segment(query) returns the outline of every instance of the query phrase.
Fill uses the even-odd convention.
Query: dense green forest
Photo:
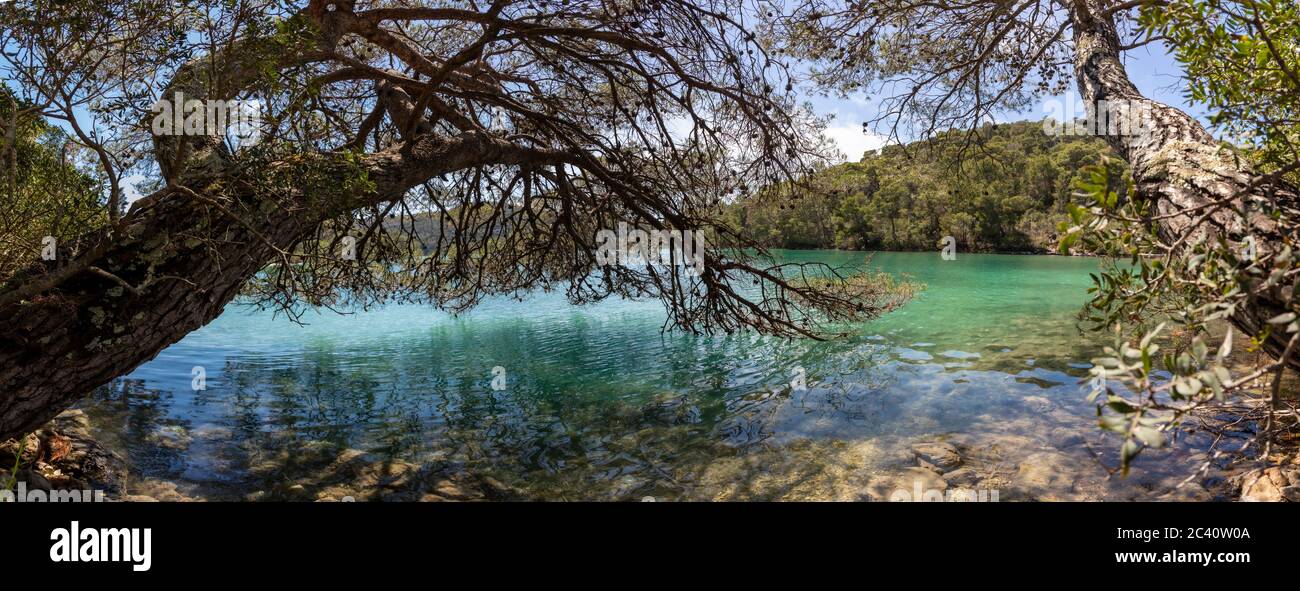
[[[1100,138],[1047,135],[1038,121],[983,126],[975,137],[958,131],[913,144],[887,146],[879,153],[866,153],[860,162],[844,164],[822,170],[793,199],[772,199],[762,192],[734,203],[727,213],[733,223],[749,232],[763,246],[775,248],[820,248],[910,250],[935,249],[944,236],[953,236],[963,251],[1056,252],[1058,237],[1057,224],[1066,219],[1065,207],[1083,167],[1100,163],[1110,150]],[[1110,159],[1111,167],[1123,167],[1117,159]]]

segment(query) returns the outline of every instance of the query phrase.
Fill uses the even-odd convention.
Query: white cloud
[[[824,131],[824,135],[833,142],[846,157],[847,162],[858,162],[865,152],[878,150],[888,143],[888,138],[884,136],[865,132],[861,126],[831,126]]]

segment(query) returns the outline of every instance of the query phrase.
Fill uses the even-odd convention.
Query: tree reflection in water
[[[659,333],[663,314],[644,302],[611,302],[591,308],[571,308],[559,297],[540,295],[523,302],[493,302],[462,318],[432,317],[426,309],[391,307],[343,319],[322,317],[314,328],[294,333],[264,316],[228,313],[86,403],[94,422],[146,478],[173,479],[194,496],[230,498],[304,483],[322,486],[323,467],[353,448],[394,466],[409,461],[431,471],[462,470],[496,480],[532,499],[718,499],[859,498],[870,482],[918,467],[912,449],[919,442],[939,440],[957,447],[980,485],[1011,487],[1044,475],[1019,470],[1028,457],[1049,460],[1055,471],[1042,479],[1060,485],[1050,490],[1004,491],[1002,498],[1151,498],[1185,476],[1205,438],[1179,436],[1170,449],[1142,456],[1135,477],[1111,480],[1090,451],[1118,448],[1101,439],[1081,379],[1098,342],[1073,325],[1091,262],[1063,258],[968,255],[948,264],[918,253],[883,253],[876,259],[915,274],[929,288],[909,306],[869,324],[860,336],[830,342],[788,341],[745,335],[703,337]],[[191,392],[189,370],[194,365],[208,365],[208,390]],[[506,390],[492,389],[493,367],[505,368]],[[806,377],[806,390],[790,386],[800,367]],[[830,259],[841,253],[789,254]]]

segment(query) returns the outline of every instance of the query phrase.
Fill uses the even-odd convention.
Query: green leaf
[[[1151,447],[1162,447],[1165,442],[1164,434],[1159,430],[1153,427],[1139,425],[1133,431],[1133,435],[1144,444]]]

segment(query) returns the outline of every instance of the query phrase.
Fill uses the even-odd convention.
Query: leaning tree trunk
[[[431,177],[480,165],[555,165],[569,161],[566,153],[521,147],[487,133],[471,131],[448,137],[427,133],[429,126],[410,119],[417,109],[406,90],[380,82],[378,92],[395,126],[411,135],[405,143],[355,159],[346,153],[301,153],[250,172],[233,163],[217,136],[154,136],[154,154],[169,188],[136,203],[118,224],[77,241],[91,246],[75,253],[61,248],[55,262],[38,262],[0,288],[0,441],[35,429],[96,388],[126,374],[219,315],[250,278],[274,261],[289,261],[287,252],[327,221],[351,211],[396,199]],[[163,96],[183,91],[186,99],[230,100],[259,75],[268,55],[289,65],[315,46],[292,48],[252,37],[227,50],[181,68]],[[306,170],[317,179],[310,195],[292,181],[270,190],[239,178],[262,180],[275,174],[294,179],[294,170]],[[363,172],[370,184],[352,182]],[[208,76],[210,67],[221,69],[221,76]],[[216,89],[206,81],[221,80]]]
[[[1250,234],[1255,237],[1261,259],[1281,247],[1295,228],[1284,228],[1266,215],[1255,213],[1246,221],[1232,211],[1235,207],[1210,208],[1206,204],[1227,201],[1237,206],[1256,196],[1294,208],[1299,202],[1295,188],[1276,178],[1254,174],[1249,164],[1210,135],[1195,119],[1176,108],[1145,98],[1130,81],[1120,57],[1121,44],[1113,19],[1105,13],[1105,0],[1074,0],[1072,14],[1075,51],[1074,62],[1079,88],[1090,113],[1094,113],[1099,102],[1126,104],[1131,111],[1146,117],[1146,124],[1129,129],[1138,133],[1114,133],[1106,135],[1107,142],[1130,164],[1138,197],[1152,201],[1161,237],[1180,246],[1179,256],[1186,256],[1197,242],[1223,237],[1238,243]],[[1250,302],[1231,317],[1232,322],[1249,335],[1261,334],[1267,320],[1289,309],[1280,289],[1253,296]],[[1286,351],[1287,338],[1277,330],[1264,343],[1265,350],[1277,359]],[[1286,360],[1293,367],[1300,367],[1300,360],[1293,356]],[[1217,211],[1204,220],[1200,219],[1205,211]]]
[[[258,221],[256,233],[230,217],[210,211],[210,206],[183,197],[163,200],[129,217],[117,236],[101,235],[99,244],[107,245],[49,272],[53,274],[76,268],[57,287],[0,307],[0,427],[0,440],[34,429],[100,385],[126,373],[217,316],[248,279],[276,255],[272,244],[284,249],[298,239],[308,226],[295,216],[278,209]]]
[[[299,187],[286,187],[270,195],[211,174],[220,167],[221,151],[205,152],[205,140],[181,140],[191,156],[170,189],[136,203],[120,225],[80,241],[92,245],[79,255],[61,250],[58,262],[36,264],[0,294],[0,440],[27,433],[100,386],[152,359],[158,352],[214,319],[256,273],[278,260],[325,221],[355,209],[398,198],[427,178],[479,164],[554,164],[563,160],[563,154],[521,149],[487,133],[469,132],[450,138],[424,134],[400,146],[362,157],[359,164],[345,155],[303,154],[269,167],[300,166],[339,180],[306,196]],[[355,177],[359,165],[372,184],[366,189],[349,189],[346,180]],[[159,155],[171,152],[175,138],[158,138],[155,142]],[[410,97],[392,90],[403,103]]]

